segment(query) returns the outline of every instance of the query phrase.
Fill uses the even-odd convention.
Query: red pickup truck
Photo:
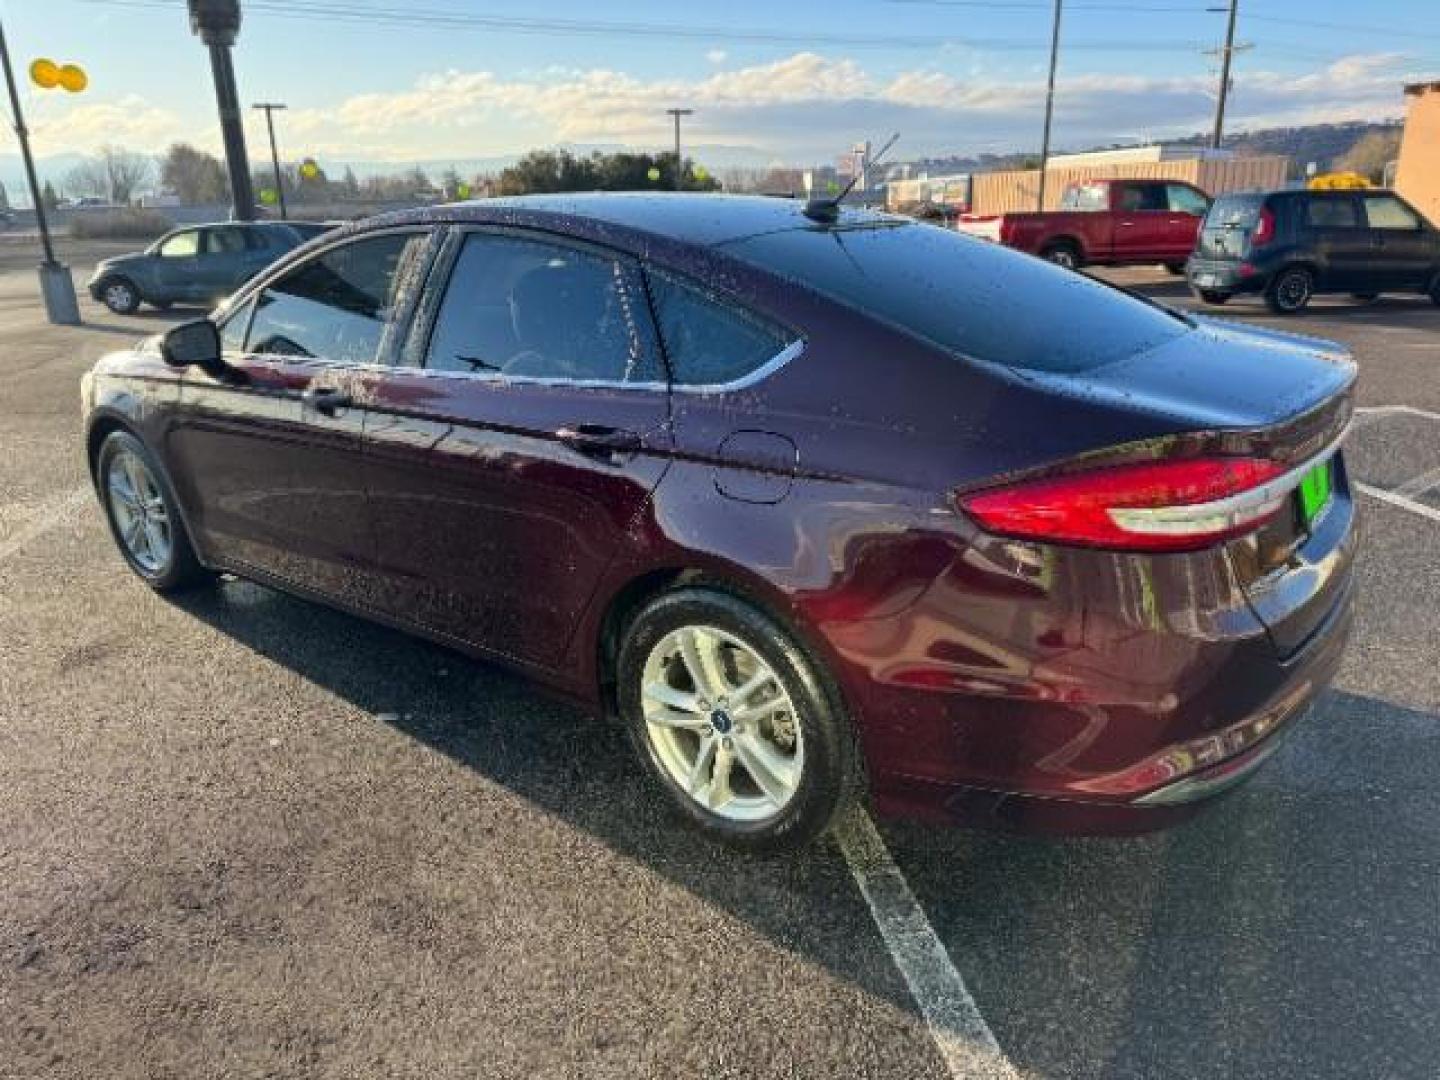
[[[958,230],[1046,258],[1060,265],[1077,269],[1087,264],[1118,265],[1163,263],[1172,273],[1182,273],[1210,203],[1208,195],[1190,184],[1169,180],[1111,179],[1072,184],[1064,191],[1058,211],[1022,212],[986,217],[963,215],[957,223]]]

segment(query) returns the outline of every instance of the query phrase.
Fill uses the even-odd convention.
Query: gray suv
[[[117,314],[132,314],[143,301],[163,310],[176,302],[211,302],[229,294],[279,256],[324,231],[325,226],[296,222],[223,223],[181,227],[161,237],[144,251],[103,260],[97,266],[87,287],[92,297]]]

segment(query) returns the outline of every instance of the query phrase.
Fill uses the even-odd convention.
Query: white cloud
[[[358,94],[326,107],[292,108],[281,120],[282,151],[287,155],[399,161],[496,155],[559,142],[661,146],[669,140],[666,107],[692,106],[687,136],[695,143],[751,147],[780,161],[826,160],[857,137],[902,133],[896,156],[1025,148],[1036,144],[1045,83],[1037,77],[1003,79],[971,67],[966,75],[917,68],[881,80],[849,58],[800,52],[774,62],[717,70],[699,76],[643,79],[620,70],[553,68],[512,79],[484,71],[448,71],[426,75],[407,90]],[[1061,79],[1057,88],[1056,143],[1069,148],[1148,134],[1161,137],[1203,130],[1213,110],[1213,77],[1197,74],[1166,76],[1080,74]],[[1404,57],[1393,54],[1356,54],[1305,74],[1240,71],[1229,113],[1233,128],[1394,116],[1400,114]],[[213,147],[218,138],[212,122],[190,131],[175,113],[132,96],[110,103],[39,103],[32,122],[48,153],[112,142],[155,151],[177,137]],[[263,145],[263,124],[247,116],[252,148]],[[724,55],[713,49],[708,58],[719,64]]]
[[[716,48],[708,50],[705,55],[707,60],[711,63],[717,65],[722,63],[728,58],[728,54],[725,50]]]

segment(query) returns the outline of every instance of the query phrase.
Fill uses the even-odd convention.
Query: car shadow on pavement
[[[1353,694],[1332,691],[1251,785],[1192,823],[1165,834],[1129,839],[1046,839],[890,822],[881,831],[1006,1051],[1026,1075],[1079,1077],[1398,1076],[1440,1051],[1430,1016],[1440,993],[1440,892],[1435,829],[1440,817],[1440,717]],[[879,944],[839,855],[830,843],[785,859],[741,856],[691,833],[649,787],[621,730],[550,699],[517,676],[394,631],[248,583],[228,582],[219,589],[183,595],[177,605],[240,643],[604,842],[611,848],[743,920],[761,934],[837,976],[914,1014],[915,1006]]]

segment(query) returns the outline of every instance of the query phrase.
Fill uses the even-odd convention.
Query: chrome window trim
[[[1107,513],[1114,523],[1128,531],[1150,535],[1186,535],[1198,532],[1218,531],[1247,522],[1277,509],[1294,491],[1308,472],[1333,458],[1350,432],[1351,422],[1327,447],[1290,470],[1252,489],[1209,502],[1166,507],[1138,508],[1110,508]]]

